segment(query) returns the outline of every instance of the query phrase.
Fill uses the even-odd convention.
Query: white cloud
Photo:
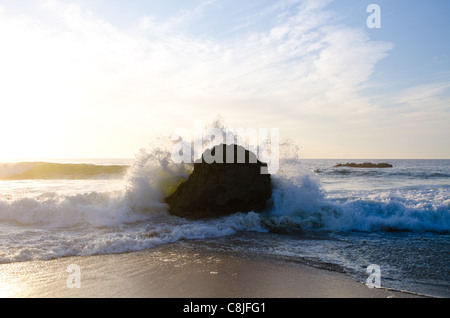
[[[186,11],[174,18],[163,22],[152,16],[140,16],[135,28],[119,29],[85,6],[58,0],[45,0],[35,9],[21,15],[8,15],[8,8],[0,9],[0,40],[4,48],[0,52],[0,85],[5,92],[0,95],[0,105],[8,105],[10,125],[0,130],[1,135],[18,123],[16,118],[24,111],[35,115],[27,124],[36,129],[35,118],[50,126],[59,120],[67,123],[65,130],[77,129],[76,119],[83,124],[87,135],[98,130],[99,138],[108,138],[119,123],[134,141],[140,132],[169,123],[179,125],[191,117],[208,117],[220,113],[239,123],[251,120],[257,115],[261,126],[281,127],[293,125],[293,117],[304,127],[322,126],[321,121],[307,122],[306,118],[321,117],[356,121],[373,110],[373,105],[359,93],[360,86],[369,79],[377,62],[386,57],[392,44],[371,41],[364,32],[336,24],[333,13],[324,9],[330,1],[281,1],[264,12],[265,17],[271,14],[266,30],[259,30],[223,40],[212,37],[196,37],[182,31],[186,24],[208,19],[207,7],[217,1],[206,1],[192,11]]]
[[[450,135],[450,127],[448,124],[450,121],[450,83],[441,82],[433,83],[419,85],[407,88],[387,98],[386,103],[392,105],[388,112],[395,114],[396,124],[403,128],[402,134],[417,135],[430,135],[437,136],[442,135],[446,136]],[[450,146],[450,141],[446,141]]]
[[[398,104],[402,104],[406,103],[410,105],[414,105],[422,102],[429,99],[440,95],[446,92],[450,87],[450,83],[437,82],[439,83],[432,83],[415,86],[407,88],[394,95],[391,99],[393,103]]]

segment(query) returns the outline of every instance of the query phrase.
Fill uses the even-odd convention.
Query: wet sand
[[[197,247],[187,247],[181,243],[174,243],[143,251],[121,254],[69,257],[44,261],[33,261],[0,265],[0,297],[29,298],[186,298],[388,298],[398,298],[421,297],[413,294],[376,288],[369,288],[363,284],[355,281],[346,274],[313,267],[288,261],[205,250]]]

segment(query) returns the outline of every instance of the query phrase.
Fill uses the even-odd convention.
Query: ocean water
[[[94,159],[0,164],[0,263],[19,262],[40,259],[52,259],[68,256],[119,253],[149,249],[158,245],[181,241],[185,244],[201,245],[207,249],[215,249],[250,255],[270,256],[344,272],[364,284],[370,274],[366,270],[371,263],[379,266],[382,287],[441,297],[450,297],[450,160],[343,160],[281,159],[279,173],[272,175],[273,191],[270,208],[264,213],[241,213],[214,219],[191,221],[169,215],[164,199],[180,181],[188,177],[192,167],[172,164],[167,153],[159,150],[143,150],[132,160]],[[378,169],[334,167],[335,163],[354,162],[390,162],[394,168]]]

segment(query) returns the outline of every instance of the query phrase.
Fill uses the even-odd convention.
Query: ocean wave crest
[[[63,163],[39,162],[21,162],[19,163],[8,163],[0,164],[0,180],[31,180],[40,179],[44,180],[51,179],[57,179],[62,180],[67,179],[71,180],[78,179],[121,178],[127,172],[128,166],[124,165],[107,165],[85,164]]]
[[[17,180],[26,179],[71,178],[90,179],[91,188],[97,184],[96,178],[103,175],[123,178],[122,188],[115,191],[89,191],[85,193],[57,192],[46,192],[30,197],[17,197],[0,193],[0,262],[20,261],[38,258],[49,258],[73,255],[86,255],[134,251],[181,240],[212,238],[231,235],[238,232],[309,232],[347,232],[351,231],[370,232],[400,231],[450,233],[450,186],[405,190],[342,191],[327,193],[321,183],[319,174],[307,171],[298,157],[296,149],[288,141],[280,148],[280,170],[272,176],[273,191],[267,210],[261,213],[240,213],[213,219],[189,220],[170,215],[169,208],[164,199],[174,191],[180,183],[187,179],[193,168],[190,164],[175,164],[171,159],[170,141],[166,140],[151,149],[142,149],[131,164],[126,166],[108,166],[85,164],[28,163],[0,165],[0,178]],[[331,170],[332,172],[345,175],[347,170]]]
[[[450,232],[450,201],[449,186],[433,189],[360,191],[342,192],[337,196],[326,193],[315,174],[304,170],[299,160],[288,160],[273,178],[273,191],[268,210],[260,215],[260,229],[285,226],[302,230],[347,231],[415,231]],[[180,183],[187,179],[192,170],[192,165],[173,164],[170,159],[170,151],[160,149],[156,151],[141,151],[132,165],[126,171],[123,190],[112,192],[94,192],[74,194],[64,194],[46,193],[30,198],[13,198],[7,195],[0,196],[0,221],[28,225],[34,225],[50,227],[64,227],[79,226],[106,227],[146,220],[153,215],[160,214],[169,216],[168,207],[164,199],[174,191]]]
[[[301,177],[301,180],[294,183],[287,179],[277,183],[277,187],[274,191],[273,197],[274,205],[270,212],[269,221],[276,226],[284,225],[290,227],[296,227],[301,230],[328,231],[354,231],[369,232],[398,231],[423,232],[450,233],[450,194],[449,187],[443,187],[435,189],[428,188],[412,190],[388,190],[366,191],[352,191],[340,196],[327,195],[321,188],[315,179],[306,175]]]

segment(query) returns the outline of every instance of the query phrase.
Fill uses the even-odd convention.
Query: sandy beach
[[[344,273],[335,272],[306,265],[278,259],[258,258],[221,252],[216,252],[186,245],[181,242],[132,253],[69,257],[43,261],[20,262],[0,265],[0,296],[15,298],[176,298],[354,298],[404,298],[421,296],[408,293],[368,287],[355,281]]]

